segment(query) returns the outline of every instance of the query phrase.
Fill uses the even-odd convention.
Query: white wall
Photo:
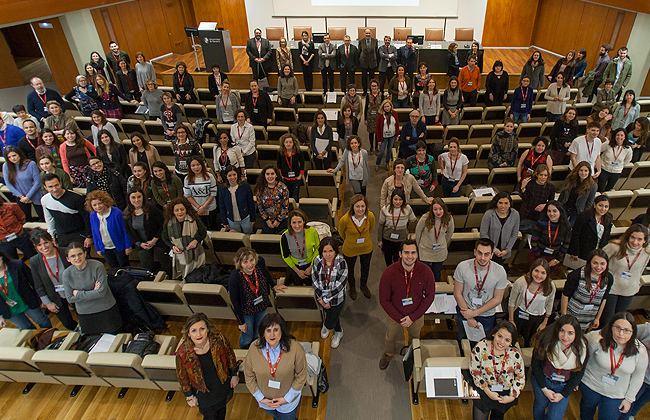
[[[633,64],[633,74],[628,87],[636,92],[638,96],[643,87],[648,70],[650,67],[650,51],[648,47],[648,39],[650,39],[650,15],[646,14],[638,13],[637,14],[628,42],[628,52]]]
[[[67,40],[71,51],[80,74],[84,74],[84,64],[90,61],[90,54],[94,51],[102,51],[102,45],[94,23],[92,15],[89,9],[85,9],[67,13],[59,17]]]
[[[448,18],[445,36],[446,40],[452,40],[454,36],[455,27],[475,27],[474,38],[481,41],[483,31],[484,19],[488,0],[458,0],[458,18]],[[274,10],[272,1],[266,0],[245,0],[250,36],[253,37],[253,30],[257,27],[261,28],[264,35],[264,28],[278,26],[285,27],[285,20],[281,18],[273,18]],[[386,34],[393,35],[393,27],[404,27],[404,16],[395,18],[368,18],[368,26],[377,26],[377,35],[380,39]],[[333,17],[327,17],[328,26],[338,27],[345,26],[354,41],[357,36],[357,27],[364,26],[365,16],[347,18]],[[407,20],[407,26],[413,27],[413,34],[424,35],[424,28],[443,28],[445,19],[418,19],[412,18]],[[315,33],[325,29],[324,18],[288,18],[289,29],[292,33],[292,26],[312,26]]]

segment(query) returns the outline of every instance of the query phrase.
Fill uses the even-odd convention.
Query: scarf
[[[174,278],[180,276],[185,277],[195,269],[205,265],[205,255],[201,240],[195,248],[187,250],[187,247],[194,239],[198,230],[197,222],[187,215],[181,224],[175,216],[167,223],[167,227],[169,234],[170,242],[175,246],[184,251],[180,254],[174,254],[173,263]]]
[[[577,359],[575,354],[571,349],[566,354],[561,348],[561,344],[559,339],[552,353],[552,360],[548,359],[553,366],[553,367],[559,370],[574,370],[577,366]],[[581,358],[580,362],[584,363],[586,356],[586,350],[583,344],[580,352],[581,354]]]
[[[98,172],[94,172],[94,176],[93,177],[96,184],[99,190],[107,192],[112,195],[111,189],[110,189],[108,181],[108,172],[107,168],[105,168],[101,170],[103,171]]]

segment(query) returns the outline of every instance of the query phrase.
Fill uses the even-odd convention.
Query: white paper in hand
[[[478,322],[478,328],[474,328],[469,326],[467,320],[463,320],[463,325],[466,332],[467,337],[470,342],[477,342],[481,340],[487,336],[485,332],[482,324]]]
[[[315,138],[315,143],[316,149],[319,154],[326,150],[326,149],[329,144],[329,140],[327,139],[323,139],[317,138],[316,140]],[[327,152],[323,153],[323,157],[327,157]]]

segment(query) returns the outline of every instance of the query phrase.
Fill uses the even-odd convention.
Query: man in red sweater
[[[409,340],[420,337],[420,332],[424,324],[424,314],[433,302],[435,295],[435,279],[431,270],[428,266],[417,260],[418,256],[417,246],[415,240],[407,240],[401,245],[400,256],[400,261],[392,264],[382,273],[379,289],[379,300],[388,317],[384,353],[379,363],[380,370],[385,370],[394,354],[395,342],[404,328],[408,328]]]
[[[481,73],[479,69],[476,65],[476,55],[471,55],[468,59],[468,65],[460,69],[459,76],[460,89],[463,91],[463,95],[466,101],[469,101],[471,107],[476,106],[478,93],[480,86]]]

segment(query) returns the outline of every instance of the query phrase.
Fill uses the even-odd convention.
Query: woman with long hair
[[[448,249],[454,230],[454,220],[442,198],[438,197],[434,197],[430,205],[429,211],[420,218],[417,224],[415,232],[418,249],[418,256],[421,261],[426,264],[432,269],[436,282],[441,281],[441,271],[448,254]]]
[[[218,199],[221,222],[226,230],[232,230],[249,235],[253,232],[253,226],[256,220],[255,211],[255,204],[251,186],[246,182],[240,180],[239,172],[234,166],[228,165],[224,171],[226,181],[224,185],[218,186]]]
[[[357,93],[355,84],[349,84],[347,87],[346,93],[341,101],[341,109],[339,115],[343,113],[344,106],[349,105],[351,109],[351,116],[356,118],[360,118],[361,112],[361,105],[362,101],[361,96]]]
[[[597,329],[601,324],[600,319],[613,283],[613,278],[608,269],[608,255],[601,249],[595,249],[589,253],[584,267],[572,271],[567,277],[563,291],[561,303],[561,314],[571,314],[577,318],[583,330],[588,328]]]
[[[627,127],[638,119],[640,115],[640,105],[636,101],[636,95],[634,90],[628,89],[623,96],[623,98],[613,113],[612,124],[612,129]]]
[[[160,160],[159,154],[156,148],[152,145],[149,142],[142,133],[135,132],[130,135],[132,146],[129,151],[128,156],[128,160],[131,167],[137,162],[145,163],[150,168],[155,162]]]
[[[118,62],[119,69],[116,73],[116,83],[120,91],[131,98],[139,101],[141,95],[135,70],[129,66],[126,60],[120,59]]]
[[[100,143],[99,136],[99,131],[104,130],[109,131],[113,138],[116,142],[121,143],[117,130],[114,124],[107,120],[106,116],[103,111],[99,110],[95,110],[91,112],[90,116],[92,120],[91,129],[92,136],[93,140],[93,144],[97,147]]]
[[[105,76],[98,74],[95,79],[95,85],[100,101],[100,107],[106,117],[110,118],[123,119],[123,110],[119,100],[119,98],[135,104],[138,103],[135,99],[124,94],[112,83],[107,80]]]
[[[410,107],[410,97],[409,88],[411,84],[410,76],[406,75],[405,65],[399,64],[393,77],[389,82],[388,89],[389,94],[392,98],[393,108],[406,108]]]
[[[448,45],[447,51],[448,49],[447,58],[447,70],[446,75],[450,77],[458,77],[460,69],[460,61],[458,55],[458,43],[453,42]]]
[[[462,153],[459,140],[453,136],[448,143],[448,151],[439,155],[438,160],[438,165],[441,171],[441,185],[444,197],[460,197],[462,194],[462,185],[467,175],[469,160],[467,156]]]
[[[63,168],[70,176],[73,182],[73,186],[78,187],[85,187],[85,179],[84,172],[89,168],[88,161],[89,157],[95,155],[96,151],[95,146],[83,137],[82,133],[78,130],[66,129],[64,133],[65,142],[60,145],[59,150]]]
[[[153,178],[149,169],[149,166],[144,162],[136,162],[132,168],[132,175],[128,178],[127,183],[127,191],[131,191],[137,189],[141,190],[147,198],[152,198],[152,188]]]
[[[315,113],[313,125],[311,128],[311,141],[310,145],[312,153],[312,158],[316,169],[323,170],[330,168],[333,158],[332,148],[333,144],[333,132],[332,127],[328,124],[326,114],[321,110]]]
[[[439,121],[441,95],[437,88],[437,83],[433,77],[429,77],[422,89],[418,99],[419,111],[422,117],[423,122],[427,125],[436,125]]]
[[[293,70],[293,61],[291,49],[287,47],[287,42],[286,38],[282,37],[279,41],[279,46],[276,50],[276,60],[278,69],[282,69],[287,63]]]
[[[377,245],[383,251],[386,267],[400,260],[399,256],[401,245],[408,237],[408,228],[409,222],[416,222],[417,218],[412,209],[406,202],[404,190],[398,189],[394,189],[391,194],[387,206],[381,207],[377,228],[378,240]]]
[[[520,218],[520,231],[530,233],[539,217],[547,202],[554,199],[556,189],[554,185],[548,182],[550,176],[548,168],[545,164],[539,164],[536,168],[530,178],[522,179],[520,195],[522,199],[521,206],[519,210]]]
[[[578,134],[578,127],[577,110],[573,107],[567,107],[561,117],[557,120],[555,122],[549,136],[551,141],[550,149],[559,153],[554,155],[558,161],[554,163],[562,165],[568,164],[570,160],[569,152],[568,150],[571,144]]]
[[[593,206],[597,186],[596,182],[591,175],[591,166],[587,161],[582,161],[577,164],[567,177],[558,200],[563,205],[572,226],[578,214]]]
[[[640,291],[641,277],[650,259],[649,235],[647,227],[635,223],[630,226],[620,238],[607,245],[603,249],[609,258],[609,271],[615,279],[601,318],[605,324],[615,313],[627,311],[632,299]]]
[[[230,136],[234,144],[240,147],[244,159],[245,167],[251,169],[254,167],[257,155],[256,150],[256,144],[255,131],[253,125],[247,121],[249,117],[247,112],[243,109],[238,109],[234,115],[236,122],[231,127],[230,132]]]
[[[52,130],[48,129],[43,129],[42,133],[40,137],[38,145],[35,152],[36,160],[40,160],[40,157],[47,155],[51,156],[53,160],[55,167],[59,168],[63,168],[61,161],[59,149],[62,142],[59,139]]]
[[[241,179],[245,179],[246,170],[241,148],[237,145],[233,143],[227,130],[219,130],[217,134],[217,143],[213,148],[213,156],[215,173],[217,178],[217,182],[221,184],[225,182],[225,170],[229,165],[233,166],[239,170]]]
[[[90,61],[89,63],[97,73],[106,76],[106,63],[105,61],[97,51],[93,51],[90,56]],[[93,81],[96,79],[92,79]]]
[[[136,52],[135,57],[136,62],[135,67],[138,88],[140,92],[145,91],[146,87],[146,81],[151,80],[155,80],[156,78],[155,70],[152,63],[146,61],[146,59],[142,52]]]
[[[545,71],[545,63],[539,50],[535,50],[522,69],[519,81],[520,85],[524,77],[528,77],[530,81],[530,86],[534,91],[544,87]]]
[[[443,94],[441,99],[442,115],[442,125],[445,126],[459,124],[461,111],[464,106],[463,94],[459,87],[459,82],[457,76],[454,75],[449,78],[448,85]]]
[[[548,122],[554,122],[560,119],[566,109],[566,103],[570,98],[570,85],[567,83],[570,78],[566,72],[560,72],[555,75],[555,80],[549,85],[545,94],[545,99],[547,100],[546,111]]]
[[[420,101],[420,97],[423,91],[427,88],[428,82],[432,79],[432,75],[428,71],[428,67],[426,62],[420,62],[418,65],[418,72],[414,75],[413,80],[413,104],[416,108]],[[434,84],[434,90],[436,90]]]
[[[176,197],[164,208],[164,225],[162,233],[162,239],[173,251],[173,261],[172,263],[173,279],[183,278],[193,271],[197,268],[205,265],[205,252],[202,244],[207,234],[207,230],[194,208],[186,198],[182,197]]]
[[[42,194],[40,186],[40,179],[38,167],[35,162],[28,160],[22,151],[14,146],[5,146],[4,153],[5,162],[2,169],[4,180],[12,195],[17,198],[18,204],[25,215],[27,222],[44,221],[43,209],[41,203]],[[32,217],[32,206],[37,213],[37,217]]]
[[[165,140],[168,141],[174,141],[175,133],[176,128],[183,125],[183,112],[178,104],[174,103],[172,92],[164,92],[162,95],[162,104],[160,108],[161,115],[160,117],[164,132]]]
[[[178,197],[184,197],[183,186],[183,181],[168,169],[167,165],[163,162],[157,161],[152,166],[153,182],[151,186],[153,198],[160,208],[162,208],[172,200]]]
[[[552,272],[558,267],[563,260],[568,248],[571,236],[571,227],[561,204],[555,200],[549,200],[541,213],[539,219],[535,225],[531,238],[531,248],[528,253],[528,263],[531,264],[538,258],[544,258],[548,262]]]
[[[299,88],[297,80],[293,73],[292,68],[289,64],[285,64],[281,69],[278,79],[277,91],[278,97],[278,104],[282,107],[289,107],[297,109],[297,97],[299,93]]]
[[[114,206],[114,202],[110,195],[106,192],[97,190],[91,192],[86,196],[85,207],[89,214],[94,246],[98,254],[103,257],[111,268],[119,268],[129,266],[129,258],[132,248],[132,243],[130,238],[127,234],[124,223],[124,216],[121,210]]]
[[[595,199],[592,207],[578,215],[572,229],[572,234],[568,254],[571,259],[575,261],[579,258],[585,260],[592,249],[602,249],[609,243],[611,230],[613,226],[613,215],[609,212],[610,204],[609,196],[601,195]]]
[[[387,99],[381,103],[379,110],[379,114],[377,118],[375,130],[378,147],[375,171],[378,172],[381,164],[382,159],[385,154],[385,169],[388,170],[388,166],[393,157],[392,153],[393,145],[399,133],[399,119],[391,101]]]
[[[352,107],[349,102],[341,105],[341,107],[337,121],[337,131],[339,138],[340,149],[345,149],[347,139],[352,136],[358,134],[359,122],[358,118],[354,116]]]
[[[517,164],[517,178],[518,182],[522,182],[523,179],[528,178],[534,173],[536,167],[542,164],[546,165],[550,174],[552,171],[553,161],[547,150],[549,145],[547,138],[539,136],[535,138],[532,143],[532,147],[522,154]]]
[[[346,139],[346,147],[340,160],[334,169],[330,168],[326,169],[328,173],[337,173],[344,165],[346,170],[346,182],[351,185],[354,194],[366,195],[366,188],[369,182],[368,152],[361,148],[362,144],[361,138],[355,134]]]
[[[508,309],[509,319],[517,328],[520,335],[524,340],[524,347],[530,347],[531,339],[534,334],[545,329],[549,319],[553,312],[553,304],[556,292],[556,288],[551,279],[549,264],[544,258],[537,258],[530,267],[529,271],[514,282],[509,295]]]
[[[46,155],[41,156],[38,160],[38,165],[41,171],[39,175],[39,181],[41,186],[41,190],[43,195],[47,194],[44,184],[43,177],[44,179],[45,174],[50,173],[56,174],[59,178],[61,182],[61,185],[64,190],[68,190],[73,188],[72,182],[70,176],[64,171],[60,168],[55,166],[54,159],[51,155]]]
[[[178,125],[174,131],[174,138],[171,143],[175,161],[175,173],[179,178],[184,179],[189,174],[191,158],[196,156],[199,157],[204,157],[203,150],[199,143],[193,139],[192,133],[183,125]]]
[[[598,111],[593,113],[588,116],[586,120],[588,124],[593,121],[597,122],[600,126],[600,131],[598,136],[602,141],[607,138],[607,139],[611,139],[612,123],[613,115],[611,109],[606,107]]]
[[[308,219],[304,212],[300,210],[292,210],[288,216],[288,227],[286,231],[282,233],[280,245],[282,257],[288,266],[286,272],[285,284],[290,285],[294,284],[299,285],[311,285],[311,275],[313,260],[318,253],[319,243],[319,237],[316,229],[307,225]]]
[[[150,202],[146,195],[139,189],[134,189],[129,191],[127,196],[128,202],[127,208],[124,212],[124,223],[126,231],[132,243],[136,248],[141,266],[151,271],[155,271],[154,260],[159,261],[161,270],[166,272],[170,278],[172,274],[171,260],[169,256],[169,249],[161,238],[162,232],[164,225],[164,217],[162,211],[152,202]]]
[[[588,355],[586,339],[575,317],[568,314],[560,317],[548,327],[540,331],[536,338],[531,363],[532,386],[534,394],[533,415],[534,420],[563,420],[568,404],[570,395],[574,392],[579,385],[583,376]]]
[[[495,245],[493,251],[492,261],[502,265],[510,256],[519,232],[520,218],[519,212],[512,207],[512,199],[509,193],[505,192],[500,192],[493,197],[486,210],[482,218],[480,228],[480,238],[489,238]]]
[[[183,339],[176,353],[176,371],[180,387],[190,407],[199,407],[199,411],[203,416],[203,420],[226,420],[227,404],[233,397],[233,390],[239,382],[239,363],[228,340],[210,319],[204,313],[195,313],[188,318],[182,331]]]
[[[262,226],[264,233],[271,234],[283,232],[288,226],[287,218],[289,211],[289,192],[287,187],[281,180],[280,174],[278,168],[273,165],[267,165],[262,171],[258,179],[254,189],[255,195],[257,199],[257,206],[263,222]]]
[[[553,67],[546,79],[551,83],[555,83],[559,74],[563,74],[565,83],[569,83],[573,78],[574,68],[576,59],[576,55],[574,50],[570,50],[565,57],[560,58]]]
[[[640,117],[625,127],[625,131],[627,134],[627,138],[633,150],[633,154],[632,163],[635,163],[641,160],[643,154],[648,148],[648,141],[650,126],[650,122],[647,117]]]
[[[187,72],[187,65],[182,61],[178,61],[175,66],[175,71],[173,75],[173,91],[177,101],[183,104],[193,104],[197,101],[194,91],[194,81],[192,75]]]
[[[98,134],[99,143],[96,147],[96,156],[100,158],[107,166],[116,171],[126,178],[128,178],[131,174],[131,167],[130,169],[126,150],[123,144],[118,143],[110,132],[106,130],[100,130]]]
[[[287,133],[281,136],[279,140],[280,146],[277,155],[277,166],[282,176],[282,180],[289,190],[291,196],[298,204],[300,196],[300,188],[303,184],[303,180],[305,172],[305,164],[304,157],[300,149],[298,139],[295,135]]]
[[[194,156],[189,159],[189,164],[190,170],[184,180],[184,196],[193,206],[201,220],[208,230],[216,230],[218,225],[217,220],[217,203],[216,199],[217,193],[217,184],[216,179],[213,174],[208,171],[204,159],[199,156]]]
[[[585,372],[580,385],[581,396],[580,411],[581,419],[593,419],[597,409],[600,418],[607,419],[628,418],[627,415],[636,396],[643,383],[648,363],[648,356],[646,348],[637,338],[637,326],[633,315],[627,312],[618,312],[600,331],[591,331],[586,336],[588,343],[589,359],[586,364]]]

